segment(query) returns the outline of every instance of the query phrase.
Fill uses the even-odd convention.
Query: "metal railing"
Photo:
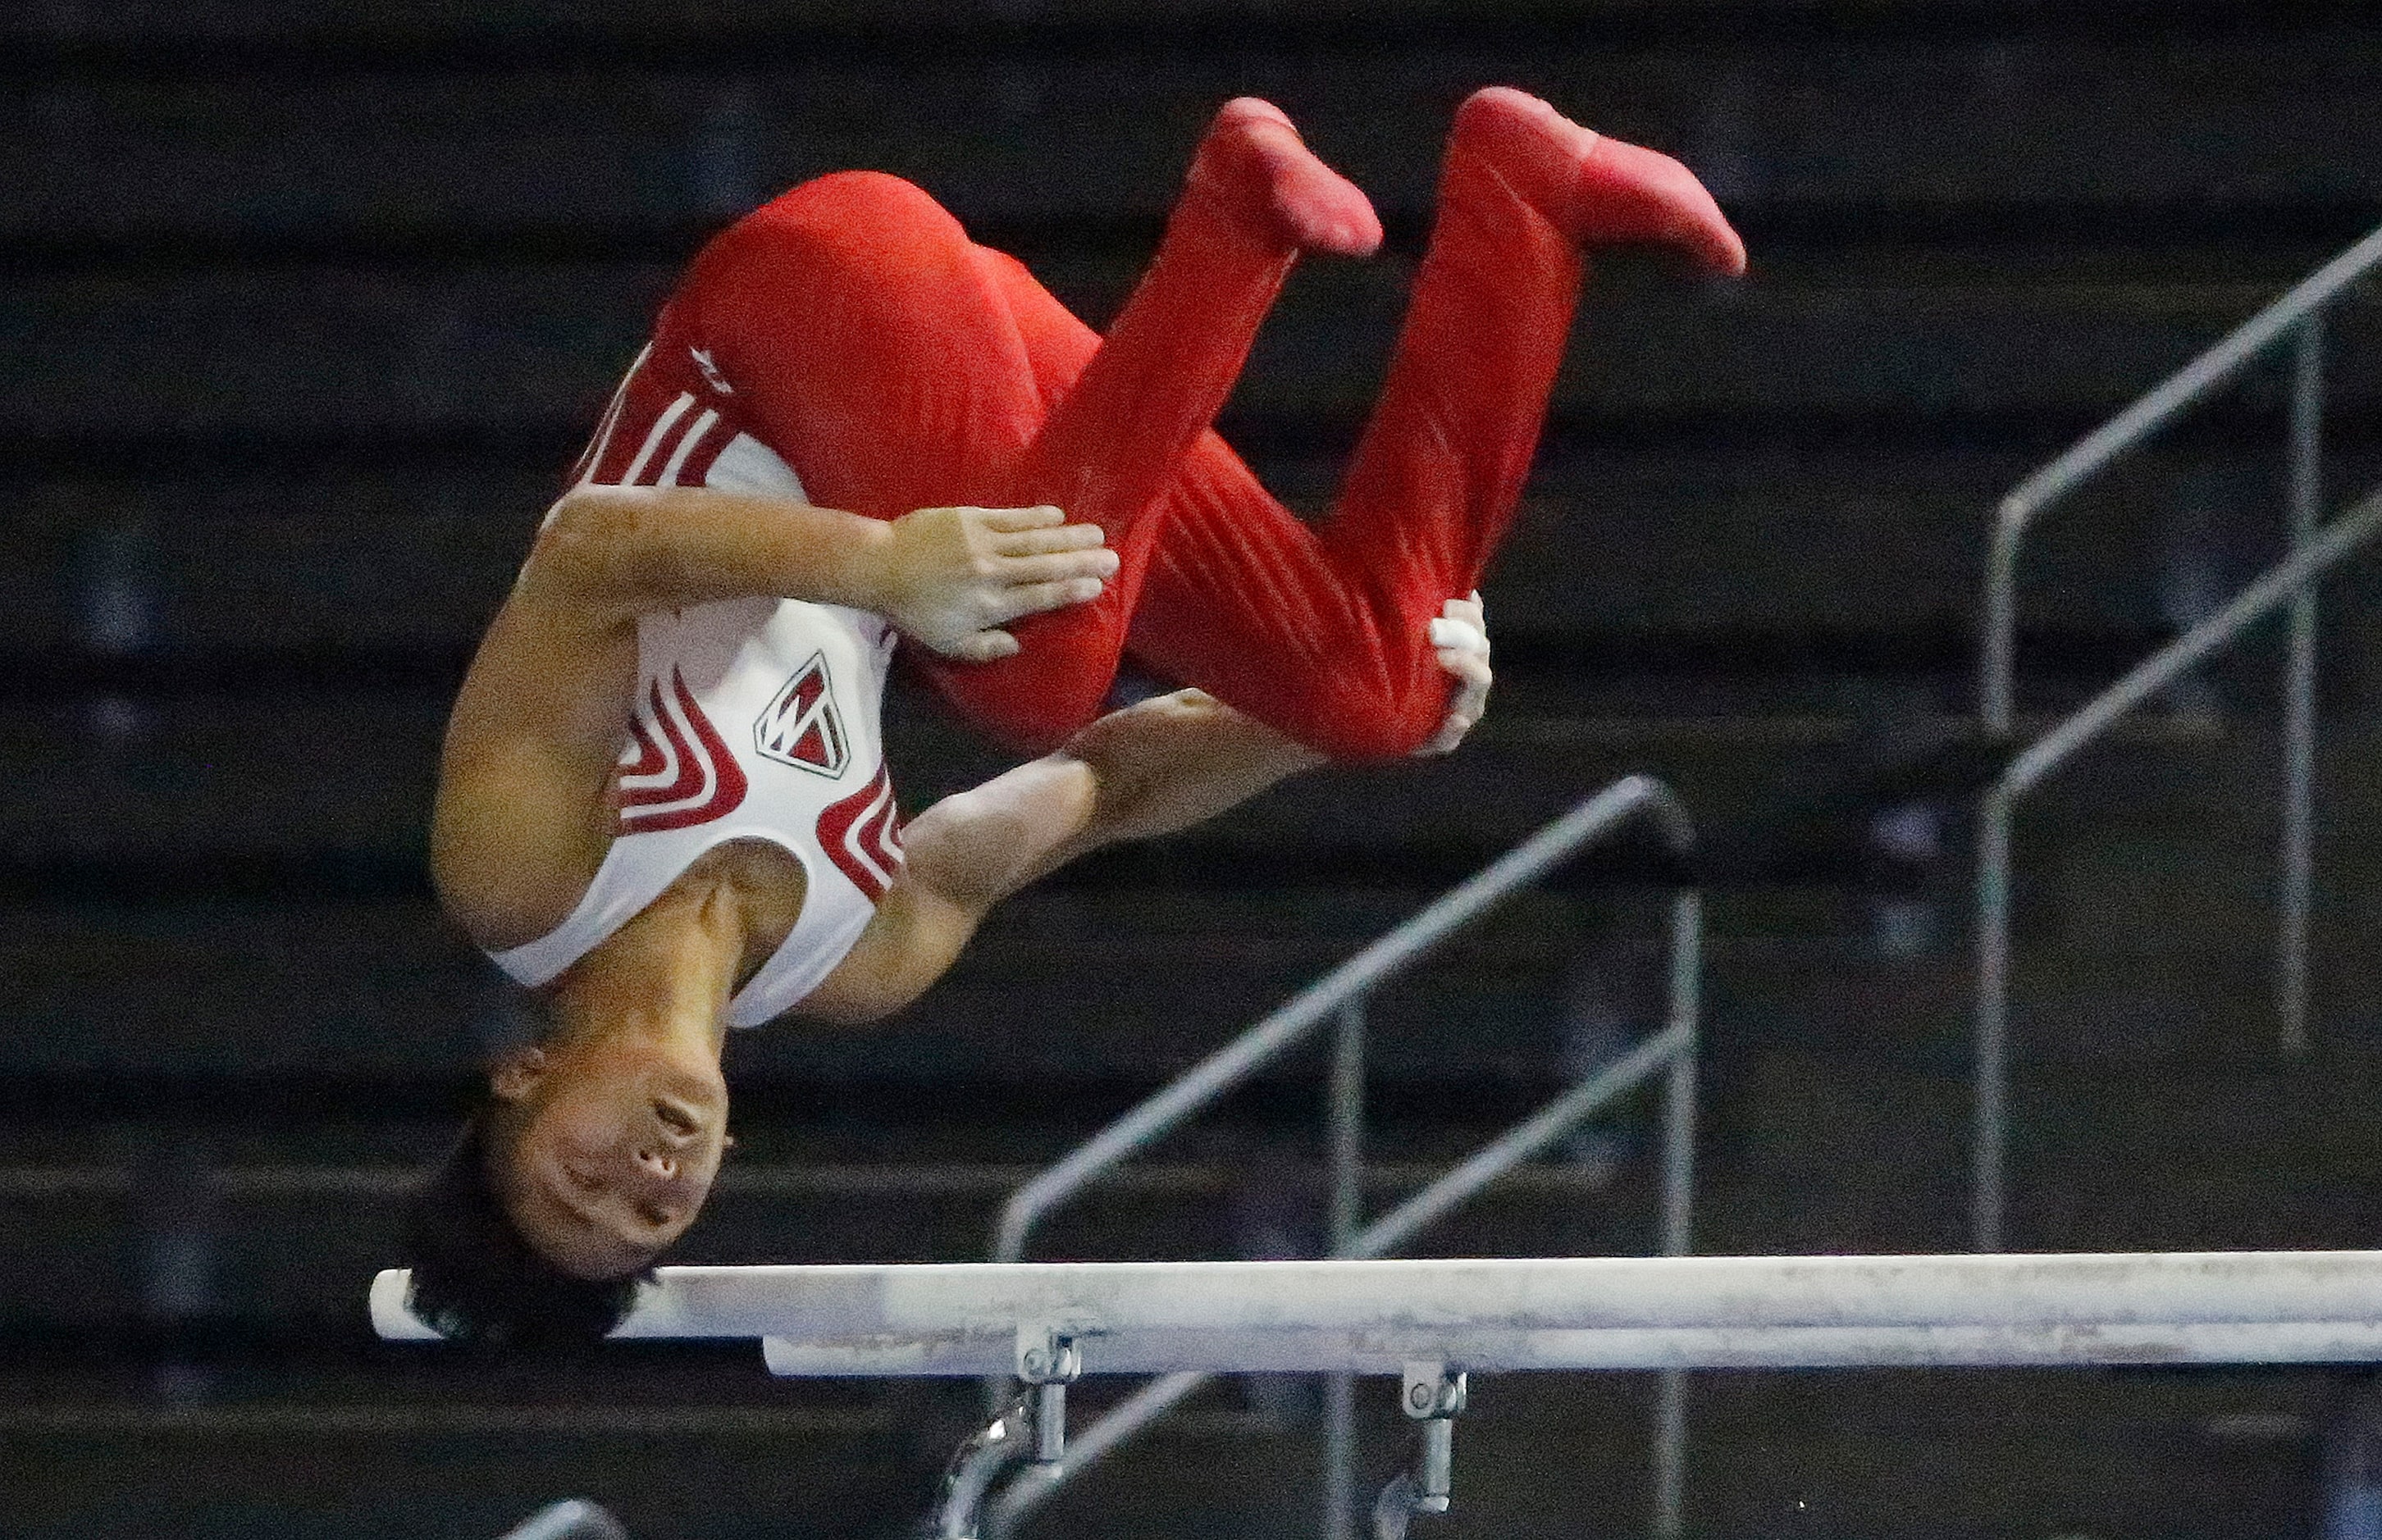
[[[2158,651],[2012,760],[1983,801],[1976,896],[1978,947],[1975,1021],[1976,1089],[1972,1161],[1972,1243],[1978,1251],[1998,1251],[2003,1240],[2008,1131],[2008,1033],[2012,825],[2018,802],[2024,795],[2135,708],[2277,609],[2294,602],[2328,570],[2382,533],[2382,490],[2377,490],[2296,548],[2218,612]]]
[[[1980,685],[1981,714],[1989,731],[2009,735],[2015,716],[2017,569],[2024,537],[2035,520],[2289,338],[2294,344],[2286,446],[2290,463],[2289,517],[2294,551],[2304,550],[2314,535],[2322,498],[2321,434],[2324,402],[2324,312],[2382,263],[2382,227],[2331,260],[2127,409],[2018,484],[1996,507],[1986,580]],[[2279,837],[2276,1004],[2281,1049],[2295,1057],[2308,1047],[2309,938],[2312,907],[2315,741],[2316,612],[2313,582],[2302,582],[2286,595],[2290,609],[2285,678],[2283,795]],[[1995,934],[1985,914],[1987,899],[2007,906],[2007,808],[1997,873],[1981,854],[1977,1104],[1971,1240],[1981,1250],[1997,1248],[2001,1237],[2003,1130],[2007,913]],[[1989,814],[1985,850],[1995,849]]]
[[[2382,263],[2382,228],[2377,228],[2313,274],[2117,416],[2031,475],[2004,498],[1996,510],[1985,590],[1979,703],[1986,727],[2001,735],[2011,731],[2015,709],[2017,566],[2026,532],[2042,516],[2290,337],[2294,344],[2287,446],[2290,461],[2290,523],[2294,544],[2312,536],[2320,508],[2324,336],[2323,312]],[[2283,1049],[2296,1055],[2306,1047],[2306,955],[2312,867],[2316,615],[2312,591],[2293,600],[2286,670],[2285,776],[2277,1000]]]
[[[1688,853],[1694,835],[1683,804],[1662,782],[1634,775],[1602,789],[1372,944],[1013,1194],[999,1218],[993,1259],[1018,1261],[1040,1220],[1106,1172],[1149,1147],[1234,1086],[1311,1039],[1328,1021],[1335,1026],[1328,1089],[1331,1254],[1358,1259],[1383,1256],[1517,1165],[1549,1149],[1600,1110],[1667,1069],[1661,1230],[1664,1255],[1687,1254],[1690,1234],[1696,1052],[1700,1009],[1701,910],[1698,890],[1682,886],[1671,905],[1668,1021],[1664,1031],[1639,1043],[1369,1225],[1359,1226],[1365,1002],[1371,993],[1467,925],[1590,844],[1639,817],[1651,820],[1676,853]],[[1209,1376],[1183,1372],[1154,1379],[1070,1440],[1061,1461],[1029,1467],[993,1499],[986,1514],[988,1534],[1001,1537],[1073,1478],[1188,1396]],[[1333,1377],[1326,1399],[1326,1540],[1344,1540],[1354,1531],[1354,1388],[1346,1376]],[[1665,1537],[1679,1534],[1684,1491],[1684,1375],[1668,1370],[1662,1375],[1656,1429],[1654,1532]]]

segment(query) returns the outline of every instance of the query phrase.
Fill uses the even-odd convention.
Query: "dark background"
[[[866,1034],[777,1028],[732,1045],[742,1148],[687,1261],[971,1258],[1007,1188],[1429,897],[1615,775],[1651,769],[1687,795],[1714,849],[1700,1250],[1948,1250],[1964,1238],[1966,826],[1960,785],[1987,516],[2001,492],[2373,224],[2382,202],[2382,19],[2363,5],[1430,0],[846,0],[830,4],[18,0],[0,7],[0,1534],[479,1536],[573,1492],[611,1502],[641,1537],[900,1534],[973,1405],[967,1387],[770,1384],[749,1351],[622,1350],[580,1365],[497,1368],[372,1345],[360,1314],[408,1175],[448,1138],[484,1046],[519,1029],[521,1005],[435,912],[421,864],[436,739],[454,683],[549,496],[681,263],[711,230],[794,180],[850,165],[910,176],[1097,322],[1130,287],[1207,115],[1237,92],[1274,99],[1382,208],[1392,249],[1372,264],[1305,267],[1266,332],[1225,427],[1281,493],[1319,507],[1378,386],[1453,104],[1480,83],[1522,84],[1593,127],[1676,153],[1706,178],[1753,249],[1750,280],[1715,287],[1636,255],[1600,263],[1521,521],[1487,593],[1500,674],[1492,716],[1452,762],[1315,775],[1192,837],[1099,861],[1016,901],[919,1008]],[[2373,709],[2382,676],[2357,566],[2327,588],[2315,1056],[2272,1050],[2273,643],[2262,635],[2058,780],[2022,823],[2014,1244],[2027,1248],[2368,1245],[2376,1228]],[[2344,1375],[2310,1373],[1706,1375],[1694,1389],[1689,1527],[1708,1535],[2246,1535],[2310,1531],[2362,1424]],[[1375,1207],[1653,1024],[1661,874],[1627,850],[1566,874],[1382,998],[1373,1045]],[[2022,701],[2032,714],[2081,698],[2271,559],[2282,539],[2278,371],[2261,372],[2044,527],[2026,562]],[[1051,1230],[1048,1256],[1283,1254],[1317,1244],[1318,1065],[1296,1062]],[[1633,1534],[1645,1513],[1645,1385],[1578,1376],[1476,1386],[1448,1535]],[[1313,1409],[1295,1388],[1222,1387],[1038,1521],[1048,1534],[1312,1534]],[[1425,1239],[1427,1250],[1517,1254],[1651,1249],[1646,1114],[1636,1108]],[[2375,310],[2361,294],[2332,324],[2329,506],[2376,477]],[[906,807],[997,765],[906,691],[893,706]],[[1401,1433],[1368,1398],[1367,1472],[1387,1473]]]

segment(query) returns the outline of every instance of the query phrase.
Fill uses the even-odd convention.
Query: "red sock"
[[[1712,270],[1733,276],[1745,271],[1745,248],[1707,191],[1685,166],[1662,153],[1596,134],[1566,119],[1549,104],[1510,88],[1491,86],[1470,96],[1458,111],[1454,136],[1496,164],[1518,192],[1575,242],[1587,246],[1639,242],[1677,245]]]

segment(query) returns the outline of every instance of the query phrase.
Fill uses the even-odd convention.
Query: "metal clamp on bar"
[[[1065,1387],[1081,1374],[1081,1353],[1073,1338],[1042,1326],[1020,1326],[1016,1339],[1016,1378],[1033,1388],[1035,1445],[1034,1461],[1042,1465],[1055,1465],[1063,1458],[1065,1436]]]
[[[1443,1514],[1449,1509],[1452,1481],[1452,1437],[1454,1418],[1465,1409],[1468,1384],[1465,1373],[1450,1374],[1443,1363],[1422,1362],[1404,1364],[1400,1405],[1407,1417],[1423,1424],[1415,1471],[1402,1472],[1386,1484],[1373,1507],[1375,1540],[1404,1540],[1412,1514]]]

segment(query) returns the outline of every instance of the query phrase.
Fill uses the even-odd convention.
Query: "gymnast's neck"
[[[554,1033],[561,1045],[609,1040],[616,1045],[640,1045],[671,1057],[698,1055],[716,1066],[724,1045],[730,1000],[737,984],[768,955],[768,946],[772,904],[758,902],[731,869],[703,870],[699,862],[624,926],[570,968],[549,995]]]

